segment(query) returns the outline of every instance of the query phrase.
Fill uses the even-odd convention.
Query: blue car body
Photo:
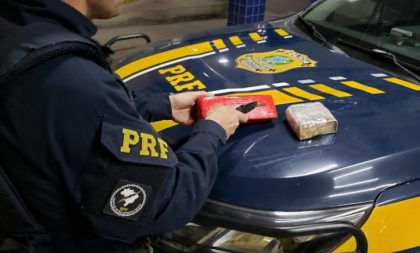
[[[146,92],[169,92],[174,93],[192,90],[205,90],[220,95],[268,94],[273,96],[279,115],[278,120],[241,126],[220,151],[219,158],[220,173],[209,199],[215,203],[223,203],[251,210],[289,212],[300,212],[344,207],[362,204],[371,204],[373,209],[386,205],[413,200],[413,206],[418,206],[420,170],[420,84],[399,75],[353,58],[341,55],[313,41],[298,31],[289,18],[275,22],[235,27],[162,43],[126,60],[116,72],[131,89]],[[336,134],[321,136],[302,141],[297,139],[285,120],[285,110],[290,104],[312,102],[320,101],[329,109],[338,121],[338,130]],[[176,147],[188,137],[190,128],[167,121],[152,123],[168,143]],[[417,245],[409,244],[387,249],[398,251],[420,246],[419,239]],[[377,240],[367,235],[370,246]],[[380,248],[373,248],[372,252],[381,252]],[[366,216],[363,220],[365,224],[370,219]]]

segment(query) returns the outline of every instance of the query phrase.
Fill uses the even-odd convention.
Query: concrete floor
[[[95,21],[99,28],[98,32],[94,38],[100,42],[104,43],[113,37],[118,35],[122,35],[134,33],[146,33],[152,38],[152,44],[147,44],[141,40],[137,40],[119,43],[114,47],[116,54],[112,56],[113,63],[116,64],[125,57],[153,45],[153,43],[173,38],[183,37],[187,35],[225,27],[227,23],[227,18],[212,18],[183,21],[179,19],[175,22],[168,22],[156,20],[153,23],[138,16],[145,10],[138,10],[143,6],[141,0],[131,0],[133,1],[125,5],[120,16],[106,21]],[[308,4],[309,0],[266,0],[265,21],[273,20],[296,13],[302,9]]]

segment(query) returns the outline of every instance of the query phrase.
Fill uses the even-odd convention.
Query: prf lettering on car
[[[139,155],[142,156],[154,157],[158,157],[164,159],[168,159],[168,145],[165,141],[160,138],[155,138],[153,135],[142,132],[138,132],[134,130],[123,128],[122,131],[122,136],[123,138],[122,145],[119,152],[129,154],[131,153],[131,146],[137,145],[137,144],[141,143]],[[157,152],[156,147],[158,143],[160,151],[161,152]]]
[[[207,87],[199,80],[195,80],[195,76],[190,72],[186,70],[186,68],[181,65],[177,65],[177,66],[165,69],[158,70],[161,75],[171,74],[170,76],[166,76],[165,79],[174,87],[176,91],[201,90],[203,90]]]

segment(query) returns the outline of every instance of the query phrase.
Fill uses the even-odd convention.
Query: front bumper
[[[351,235],[355,238],[357,245],[357,252],[366,253],[368,247],[366,238],[360,227],[372,208],[371,204],[346,207],[324,210],[296,212],[285,212],[263,211],[245,208],[209,200],[194,221],[212,232],[199,237],[200,229],[187,231],[186,227],[180,230],[182,237],[176,232],[171,236],[159,241],[155,246],[166,252],[216,252],[220,253],[229,252],[257,252],[257,250],[248,248],[244,251],[243,240],[237,238],[229,241],[231,246],[233,240],[236,247],[221,247],[220,239],[230,233],[243,234],[255,236],[261,239],[270,238],[270,245],[261,246],[258,252],[330,252]],[[284,244],[285,241],[292,242],[299,242],[293,251],[289,249],[283,251],[282,245],[273,248],[274,243]],[[258,239],[247,243],[259,244]],[[237,247],[239,240],[242,247]]]

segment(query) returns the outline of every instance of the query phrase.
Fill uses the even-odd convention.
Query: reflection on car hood
[[[150,92],[177,92],[189,89],[203,89],[221,94],[269,94],[273,96],[279,113],[279,119],[269,122],[241,126],[220,151],[219,161],[220,173],[210,198],[236,205],[265,210],[295,211],[326,208],[373,201],[382,190],[397,184],[419,178],[420,172],[417,167],[420,159],[420,86],[403,80],[391,73],[348,57],[344,57],[291,33],[287,28],[273,27],[267,24],[234,28],[182,40],[174,40],[133,57],[117,72],[131,89]],[[284,112],[289,104],[319,101],[329,108],[338,121],[338,134],[318,137],[304,141],[297,140],[285,121]],[[185,140],[189,132],[188,128],[165,121],[153,124],[169,142],[176,145]]]

